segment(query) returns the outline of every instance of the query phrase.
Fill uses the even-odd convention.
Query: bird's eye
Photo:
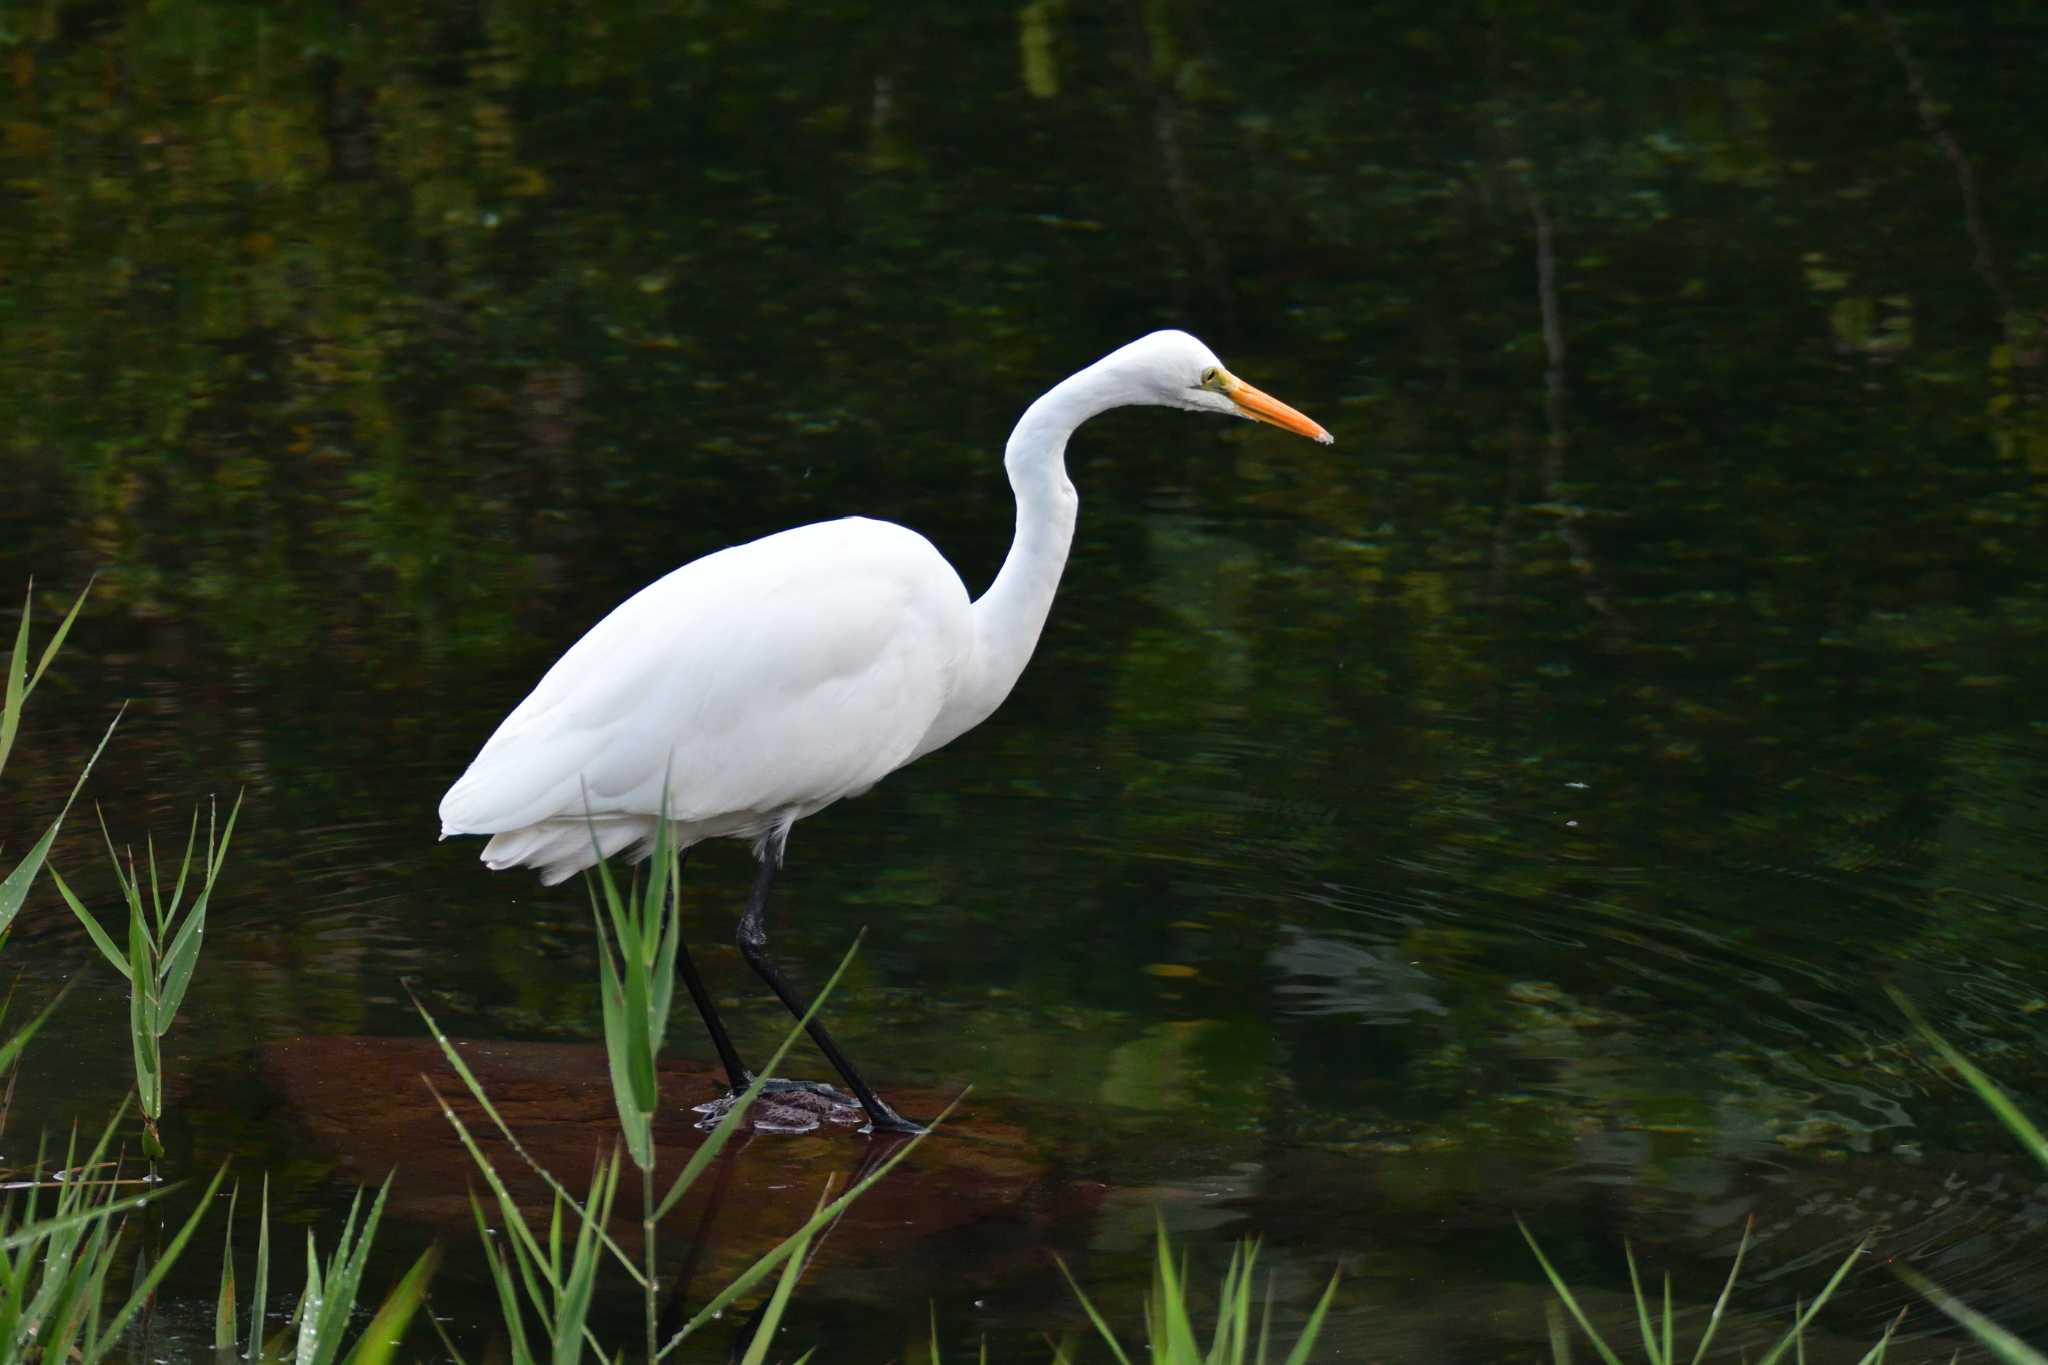
[[[1216,388],[1219,373],[1216,367],[1206,367],[1200,375],[1200,385],[1206,388]]]

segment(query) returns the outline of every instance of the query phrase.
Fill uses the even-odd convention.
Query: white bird
[[[1011,692],[1038,642],[1071,544],[1079,502],[1063,462],[1068,439],[1084,420],[1118,406],[1155,405],[1261,420],[1327,444],[1331,434],[1301,413],[1238,379],[1195,337],[1171,329],[1144,336],[1062,381],[1029,406],[1008,439],[1004,462],[1017,505],[1014,543],[988,592],[971,601],[958,573],[924,536],[895,524],[856,517],[802,526],[704,556],[666,575],[620,604],[562,656],[502,723],[439,805],[443,835],[491,835],[480,856],[493,870],[532,865],[550,885],[623,850],[644,858],[655,837],[665,798],[677,848],[720,836],[750,839],[760,869],[737,935],[747,961],[796,1015],[805,1007],[765,954],[764,902],[793,824],[948,743],[988,718]],[[919,1131],[869,1088],[816,1022],[811,1035],[851,1088],[874,1130]],[[685,951],[678,962],[736,1092],[750,1082]]]

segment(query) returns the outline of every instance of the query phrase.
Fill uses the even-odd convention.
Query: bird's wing
[[[957,681],[972,640],[971,608],[958,575],[923,537],[893,524],[856,518],[801,527],[704,557],[675,571],[624,602],[568,651],[498,729],[440,805],[444,833],[497,833],[561,816],[656,815],[662,808],[665,782],[670,818],[687,822],[818,805],[864,789],[910,758]]]

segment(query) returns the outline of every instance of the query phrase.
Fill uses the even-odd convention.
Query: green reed
[[[0,1210],[0,1358],[97,1362],[115,1349],[181,1253],[206,1210],[226,1170],[217,1171],[182,1226],[122,1301],[109,1283],[127,1214],[164,1198],[174,1188],[125,1177],[108,1152],[125,1113],[125,1102],[90,1149],[81,1156],[75,1131],[61,1163],[52,1171],[40,1153],[33,1173]]]
[[[217,839],[217,807],[209,810],[202,883],[188,908],[184,900],[196,845],[199,812],[194,812],[182,860],[166,897],[152,836],[146,844],[147,895],[131,849],[124,862],[102,820],[102,832],[129,914],[127,950],[120,949],[53,866],[50,874],[64,900],[104,956],[130,983],[130,1029],[137,1092],[143,1112],[145,1149],[152,1158],[163,1155],[157,1128],[164,1108],[162,1040],[174,1022],[196,967],[209,904],[225,861],[242,803],[239,797]]]
[[[17,630],[15,644],[5,668],[4,693],[0,693],[0,769],[4,769],[16,739],[26,702],[58,653],[90,591],[82,591],[45,645],[32,674],[28,669],[33,597],[32,585]],[[41,869],[64,821],[119,719],[118,715],[80,772],[62,809],[20,863],[0,883],[0,944],[3,944]]]
[[[744,1124],[751,1105],[851,965],[858,940],[753,1082],[657,1198],[653,1120],[660,1106],[657,1062],[669,1020],[681,934],[680,859],[662,827],[647,877],[622,890],[603,862],[591,882],[606,1053],[623,1149],[597,1157],[584,1196],[576,1197],[526,1151],[431,1016],[419,1010],[450,1064],[512,1151],[545,1179],[554,1197],[546,1228],[535,1230],[461,1118],[435,1094],[489,1190],[506,1237],[494,1238],[483,1200],[470,1197],[514,1363],[608,1358],[587,1320],[607,1263],[623,1273],[643,1297],[645,1359],[659,1361],[773,1276],[773,1283],[740,1362],[764,1365],[816,1237],[923,1142],[922,1134],[901,1145],[865,1177],[837,1195],[828,1179],[809,1217],[667,1338],[659,1341],[656,1229]],[[119,1302],[109,1281],[128,1216],[179,1188],[123,1178],[108,1152],[128,1108],[125,1101],[92,1148],[80,1157],[75,1135],[60,1168],[28,1179],[0,1212],[0,1357],[98,1361],[119,1348],[180,1256],[223,1182],[226,1167],[214,1173],[189,1214]],[[245,1320],[232,1252],[240,1186],[232,1190],[213,1317],[213,1343],[218,1357],[312,1365],[385,1365],[423,1304],[440,1252],[431,1247],[399,1278],[351,1344],[347,1339],[391,1186],[388,1176],[365,1212],[360,1189],[330,1255],[307,1233],[305,1285],[285,1326],[265,1335],[271,1268],[268,1176],[257,1214],[257,1249]],[[117,852],[102,820],[102,830],[130,918],[125,951],[52,868],[59,893],[104,956],[131,984],[130,1030],[146,1151],[162,1156],[157,1127],[164,1105],[162,1047],[196,972],[208,911],[242,807],[239,797],[223,826],[211,808],[202,855],[195,810],[175,876],[166,876],[149,839],[141,862]],[[1251,1329],[1254,1246],[1241,1248],[1226,1273],[1215,1331],[1206,1350],[1199,1346],[1187,1300],[1185,1266],[1176,1266],[1162,1232],[1154,1292],[1146,1310],[1153,1360],[1181,1365],[1242,1365],[1267,1361],[1271,1290],[1255,1339]],[[25,702],[56,656],[85,599],[81,593],[29,671],[30,611],[25,607],[0,698],[0,769],[11,754]],[[58,816],[0,887],[1,945],[86,778],[113,732],[110,724]],[[607,1232],[626,1160],[640,1172],[642,1255],[634,1259]],[[1285,1363],[1302,1365],[1312,1348],[1335,1287],[1334,1278]],[[2,1076],[55,1006],[55,1001],[0,1048]],[[1081,1300],[1122,1364],[1130,1361],[1086,1295]]]
[[[1651,1365],[1676,1365],[1678,1358],[1670,1276],[1664,1277],[1660,1308],[1644,1290],[1633,1253],[1624,1245],[1644,1359]],[[1794,1322],[1769,1350],[1759,1357],[1756,1365],[1775,1365],[1790,1352],[1796,1360],[1805,1360],[1804,1332],[1866,1252],[1870,1240],[1866,1237],[1849,1252],[1812,1304],[1795,1307]],[[1533,1234],[1518,1217],[1517,1224],[1557,1296],[1606,1365],[1621,1365],[1621,1356],[1597,1330],[1564,1279],[1543,1252]],[[1719,1328],[1751,1240],[1747,1225],[1725,1283],[1690,1359],[1696,1365],[1703,1360]],[[1562,1321],[1553,1315],[1551,1330],[1552,1357],[1562,1365],[1570,1360],[1569,1340]],[[1877,1343],[1861,1358],[1862,1365],[1880,1365],[1899,1321],[1893,1320]]]
[[[1272,1316],[1271,1279],[1253,1332],[1255,1268],[1260,1246],[1253,1240],[1234,1248],[1219,1292],[1215,1321],[1207,1346],[1203,1346],[1190,1305],[1192,1293],[1185,1259],[1175,1257],[1162,1221],[1157,1226],[1153,1280],[1144,1315],[1148,1359],[1155,1365],[1265,1365],[1270,1356]],[[1304,1365],[1313,1351],[1339,1283],[1334,1274],[1285,1359],[1285,1365]],[[1120,1365],[1132,1365],[1131,1358],[1102,1314],[1079,1285],[1063,1260],[1059,1264],[1080,1304]],[[1054,1356],[1059,1363],[1069,1359],[1063,1345]],[[935,1328],[932,1357],[938,1359]]]
[[[599,983],[607,1055],[624,1156],[616,1149],[596,1160],[585,1194],[580,1199],[528,1152],[434,1019],[416,999],[414,1003],[458,1078],[515,1155],[545,1182],[553,1197],[546,1228],[536,1230],[459,1114],[435,1091],[436,1098],[490,1191],[505,1236],[493,1237],[484,1202],[472,1196],[473,1213],[498,1296],[513,1363],[578,1360],[586,1347],[600,1360],[625,1358],[623,1350],[608,1356],[587,1318],[607,1256],[636,1288],[642,1302],[644,1359],[661,1360],[779,1268],[781,1273],[755,1332],[753,1358],[772,1340],[814,1238],[918,1146],[922,1135],[903,1144],[866,1177],[832,1199],[827,1188],[810,1218],[706,1304],[665,1341],[658,1338],[659,1294],[656,1229],[745,1123],[747,1112],[854,959],[857,942],[734,1106],[711,1130],[658,1199],[652,1121],[660,1102],[656,1063],[673,995],[673,965],[680,940],[679,857],[664,835],[657,840],[649,876],[623,890],[602,862],[592,883],[593,908],[599,936]],[[608,1233],[623,1163],[630,1159],[642,1176],[641,1258],[631,1257]],[[462,1356],[444,1335],[444,1345],[458,1361]]]
[[[2044,1168],[2048,1168],[2048,1138],[2001,1087],[1928,1024],[1910,1000],[1894,987],[1886,991],[1914,1029],[1965,1082],[2001,1123]],[[1908,1267],[1893,1265],[1893,1273],[1970,1332],[1994,1356],[2013,1365],[2048,1365],[2048,1355],[2034,1348],[1945,1289]]]
[[[60,650],[90,591],[90,585],[81,592],[46,644],[32,674],[27,669],[33,609],[33,585],[31,581],[17,631],[15,645],[6,668],[4,696],[0,696],[0,771],[4,769],[17,736],[26,701]]]
[[[217,1170],[169,1242],[138,1261],[135,1282],[124,1299],[110,1282],[130,1216],[182,1187],[124,1175],[110,1150],[129,1108],[125,1099],[91,1148],[80,1155],[76,1133],[54,1170],[42,1153],[29,1173],[10,1182],[10,1197],[0,1205],[0,1360],[99,1361],[124,1345],[211,1205],[227,1169]],[[102,954],[131,984],[130,1029],[146,1151],[153,1160],[163,1155],[157,1131],[164,1101],[161,1041],[174,1022],[196,969],[209,906],[242,807],[239,798],[223,827],[210,811],[206,849],[193,883],[198,817],[194,814],[183,858],[167,887],[152,840],[146,847],[147,891],[132,854],[124,861],[101,826],[129,914],[128,949],[119,948],[53,867],[51,878]],[[269,1268],[268,1185],[265,1181],[246,1358],[326,1365],[343,1358],[344,1328],[353,1314],[389,1180],[357,1230],[360,1191],[333,1254],[323,1263],[309,1233],[306,1284],[288,1330],[265,1342],[263,1330]],[[33,597],[25,603],[0,692],[0,770],[11,756],[27,701],[58,654],[87,597],[82,591],[29,668]],[[437,1252],[429,1250],[390,1292],[347,1354],[351,1365],[387,1362],[424,1295]],[[58,814],[31,850],[0,883],[0,946],[8,935],[82,786],[112,734],[110,724]],[[214,1340],[217,1352],[235,1352],[237,1304],[231,1246],[238,1191],[230,1196],[228,1236],[216,1301]],[[0,1077],[4,1077],[65,994],[62,990],[28,1025],[0,1044]]]
[[[109,1281],[128,1214],[163,1198],[174,1188],[125,1178],[108,1152],[127,1110],[125,1102],[82,1158],[75,1130],[61,1163],[52,1170],[43,1151],[27,1175],[11,1182],[10,1198],[0,1205],[0,1358],[96,1361],[112,1352],[183,1249],[221,1178],[218,1172],[192,1214],[123,1301],[116,1302]],[[27,701],[59,652],[90,591],[81,592],[46,643],[32,672],[28,667],[33,611],[31,586],[0,687],[0,770],[11,756]],[[76,779],[62,809],[27,854],[0,883],[0,945],[4,943],[85,780],[112,734],[112,723]],[[5,1075],[66,993],[62,990],[29,1024],[0,1045],[0,1077]]]
[[[265,1314],[270,1256],[268,1180],[266,1175],[258,1220],[258,1242],[244,1358],[259,1365],[331,1365],[382,1365],[392,1359],[421,1303],[441,1255],[437,1246],[426,1250],[394,1285],[349,1346],[345,1333],[356,1307],[368,1269],[369,1256],[392,1181],[388,1175],[364,1217],[362,1213],[362,1191],[359,1187],[333,1251],[323,1261],[313,1232],[307,1234],[305,1284],[285,1327],[266,1335]],[[214,1318],[214,1351],[218,1360],[233,1360],[238,1348],[236,1286],[232,1237],[240,1186],[231,1192],[223,1260]]]

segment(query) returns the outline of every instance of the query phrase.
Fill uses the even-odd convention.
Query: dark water
[[[979,591],[1008,544],[1000,443],[1021,407],[1064,374],[1152,327],[1177,324],[1336,433],[1334,448],[1156,410],[1100,418],[1072,447],[1082,523],[1055,615],[1019,690],[984,728],[797,831],[773,920],[779,952],[813,982],[868,928],[834,1026],[886,1089],[972,1095],[1034,1144],[1031,1195],[940,1236],[843,1248],[806,1281],[789,1340],[873,1360],[920,1354],[929,1303],[952,1350],[1034,1361],[1077,1319],[1051,1250],[1111,1302],[1136,1303],[1155,1212],[1212,1267],[1233,1238],[1258,1233],[1296,1317],[1332,1266],[1345,1267],[1331,1354],[1463,1361],[1542,1349],[1542,1292],[1514,1213],[1596,1298],[1625,1291],[1621,1241],[1709,1301],[1747,1216],[1758,1224],[1739,1307],[1779,1320],[1865,1232],[2024,1332],[2044,1331],[2039,1172],[1911,1038],[1888,984],[2015,1090],[2041,1094],[2048,841],[2048,288],[2039,114],[2042,5],[1625,7],[1038,3],[906,11],[869,5],[183,4],[131,10],[56,1],[0,24],[6,212],[0,216],[5,562],[47,622],[95,574],[92,599],[8,767],[7,847],[26,848],[121,701],[130,707],[88,790],[121,841],[174,831],[210,792],[248,800],[191,997],[172,1036],[178,1163],[268,1170],[285,1216],[331,1234],[359,1170],[279,1089],[261,1050],[293,1040],[420,1035],[404,979],[456,1035],[539,1043],[595,1039],[594,950],[582,893],[482,871],[472,841],[437,845],[434,804],[505,709],[612,602],[681,561],[779,527],[858,510],[926,531]],[[109,1112],[129,1066],[119,986],[46,885],[4,952],[30,997],[82,980],[27,1064],[8,1138]],[[751,1052],[780,1033],[726,942],[751,869],[739,846],[704,849],[693,867],[694,936]],[[1859,1351],[1909,1295],[1873,1261],[1823,1323]],[[478,1258],[457,1229],[435,1306],[481,1342]],[[107,906],[98,834],[81,808],[53,861]],[[708,1060],[698,1029],[677,1024],[672,1053]],[[399,1215],[394,1249],[440,1231]]]

